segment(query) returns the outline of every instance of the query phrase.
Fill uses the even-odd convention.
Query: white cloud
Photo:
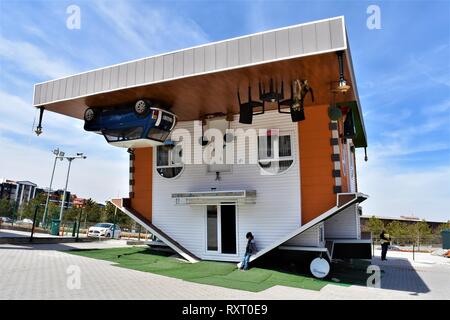
[[[0,90],[0,148],[2,156],[0,160],[0,176],[12,179],[30,180],[41,186],[47,186],[51,174],[52,158],[51,149],[59,147],[67,153],[84,152],[89,158],[74,163],[69,184],[69,189],[80,196],[93,198],[100,201],[117,196],[127,196],[128,188],[128,155],[125,150],[109,146],[102,136],[84,132],[82,121],[50,112],[44,112],[43,134],[37,138],[32,130],[33,122],[37,117],[36,110],[31,107],[32,86],[29,79],[42,78],[56,78],[78,72],[74,63],[89,53],[90,61],[101,55],[107,60],[118,55],[110,54],[119,48],[128,50],[134,54],[148,54],[208,42],[207,36],[199,26],[191,19],[182,17],[179,12],[150,8],[135,7],[124,1],[98,2],[92,5],[99,19],[90,27],[103,28],[106,22],[110,27],[110,36],[98,39],[95,43],[95,55],[86,44],[75,58],[67,53],[66,58],[62,58],[61,50],[67,50],[66,39],[62,38],[56,47],[49,39],[58,37],[48,37],[49,28],[45,33],[43,27],[29,21],[23,22],[26,33],[46,46],[38,46],[29,41],[30,37],[15,39],[0,36],[0,57],[4,73],[1,77],[3,90],[5,84],[9,83],[7,92]],[[63,187],[67,162],[63,165],[59,164],[54,187]],[[25,92],[20,87],[29,87],[29,91]],[[20,80],[12,83],[6,79]]]
[[[433,168],[425,168],[407,171],[403,168],[392,164],[388,158],[384,158],[370,157],[368,162],[364,162],[362,154],[358,152],[358,187],[359,191],[367,194],[371,197],[362,203],[364,214],[386,216],[414,215],[424,219],[440,221],[445,221],[450,220],[450,165]]]
[[[0,177],[12,179],[33,181],[42,187],[48,186],[51,172],[52,160],[51,148],[59,147],[68,154],[83,152],[89,157],[85,160],[74,162],[70,180],[69,190],[82,197],[91,197],[99,201],[104,201],[112,197],[116,197],[118,192],[120,196],[127,196],[128,182],[128,167],[127,154],[125,150],[112,147],[106,144],[102,136],[85,132],[82,127],[82,121],[49,112],[44,113],[44,133],[38,137],[32,131],[33,118],[35,112],[29,103],[19,97],[0,91],[0,148],[2,156],[0,160]],[[58,171],[55,182],[55,187],[63,188],[67,164],[62,165],[58,162]]]
[[[68,64],[59,58],[49,56],[40,48],[26,41],[13,41],[0,36],[0,57],[11,63],[17,68],[29,74],[39,78],[45,77],[50,78],[56,78],[75,73],[75,70]]]
[[[151,53],[174,49],[195,44],[201,44],[209,41],[206,34],[198,25],[194,20],[184,17],[178,12],[153,7],[135,6],[126,1],[98,1],[94,3],[94,8],[99,16],[108,24],[112,27],[111,31],[116,33],[121,39],[123,48],[127,48],[135,52]]]
[[[123,156],[113,158],[88,155],[87,160],[75,160],[72,164],[69,183],[68,190],[76,194],[81,197],[90,197],[100,202],[117,197],[127,197],[128,187],[128,163],[125,151]],[[41,187],[47,187],[49,183],[54,158],[50,151],[46,151],[29,144],[22,144],[17,142],[0,136],[0,148],[2,151],[2,156],[0,160],[0,177],[19,180],[28,180],[36,183]],[[67,172],[67,161],[61,162],[58,161],[53,188],[64,188],[66,174]]]
[[[443,102],[427,107],[429,108],[424,108],[422,111],[423,114],[438,114],[446,112],[450,110],[450,98],[445,99],[447,100],[441,101]],[[448,116],[448,112],[447,115]],[[448,121],[448,117],[447,118]]]
[[[37,125],[38,111],[30,105],[32,101],[28,102],[22,98],[0,90],[0,119],[6,119],[0,123],[0,133],[16,134],[20,136],[30,136],[30,139],[35,138],[33,131]],[[83,133],[82,125],[82,121],[49,112],[44,112],[44,135],[39,138],[48,143],[61,143],[61,136],[68,137],[75,137],[72,139],[67,139],[64,143],[67,145],[80,145],[76,138],[80,139],[80,135]],[[81,138],[84,139],[84,134]]]

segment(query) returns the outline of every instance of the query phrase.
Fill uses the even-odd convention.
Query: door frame
[[[225,257],[239,257],[239,233],[238,210],[238,206],[236,201],[228,201],[223,203],[214,203],[208,204],[204,206],[204,251],[206,255],[217,255]],[[236,254],[222,253],[222,245],[221,222],[221,216],[222,212],[221,207],[226,205],[231,205],[235,206],[235,217],[236,239]],[[217,243],[218,251],[208,250],[207,217],[207,206],[217,206],[217,233],[218,239]]]

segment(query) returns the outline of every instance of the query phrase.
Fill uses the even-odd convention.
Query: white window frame
[[[160,151],[159,147],[163,147],[159,145],[156,149],[155,165],[155,169],[159,177],[166,179],[175,179],[179,177],[180,177],[184,170],[184,165],[183,163],[179,163],[177,164],[173,162],[173,154],[172,149],[168,154],[168,165],[159,166],[158,163],[158,154]],[[180,172],[175,176],[173,177],[165,177],[161,175],[158,171],[158,169],[165,169],[167,168],[181,168]],[[174,148],[179,144],[175,143],[173,147]]]
[[[356,171],[355,154],[351,150],[354,145],[352,139],[348,139],[347,141],[348,147],[348,163],[349,173],[348,177],[349,185],[349,192],[356,192]]]
[[[283,174],[289,171],[293,166],[295,162],[294,150],[294,146],[293,142],[294,134],[291,132],[283,132],[279,131],[278,134],[274,135],[272,129],[271,132],[271,136],[277,136],[279,140],[279,138],[283,136],[289,136],[290,146],[290,156],[280,156],[279,144],[274,146],[273,150],[274,152],[278,150],[278,156],[270,158],[260,158],[259,140],[261,136],[262,137],[267,136],[267,131],[265,135],[258,135],[258,146],[257,151],[258,157],[257,162],[258,160],[258,166],[261,170],[265,170],[269,173],[271,172],[265,168],[261,166],[260,162],[275,162],[288,161],[292,161],[291,165],[286,169],[282,171],[275,174],[270,175],[278,175]]]

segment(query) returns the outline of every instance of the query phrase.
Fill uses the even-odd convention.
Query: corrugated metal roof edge
[[[273,32],[285,30],[298,27],[303,26],[334,20],[341,19],[345,29],[345,20],[343,15],[339,16],[307,22],[268,30],[226,39],[185,48],[145,57],[120,63],[98,68],[85,71],[45,81],[34,84],[34,86],[50,82],[88,73],[122,65],[130,63],[137,62],[151,58],[155,58],[167,55],[181,52],[185,51],[204,47],[230,41],[242,39],[248,37],[265,34]],[[347,43],[347,40],[344,36],[344,39]]]

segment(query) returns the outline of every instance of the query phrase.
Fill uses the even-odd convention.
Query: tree
[[[409,233],[408,226],[408,224],[395,220],[387,224],[386,229],[387,231],[393,239],[393,241],[397,244],[404,244],[413,240],[413,236]]]
[[[77,221],[78,219],[81,208],[78,208],[72,207],[70,208],[69,208],[64,211],[63,220],[73,222]]]
[[[382,220],[377,218],[374,216],[372,216],[368,221],[365,226],[365,229],[373,234],[373,235],[378,236],[384,228],[384,224]]]
[[[85,221],[93,222],[97,222],[100,221],[101,208],[100,207],[94,200],[90,199],[89,198],[86,202],[84,209],[84,213],[83,216],[85,217]]]
[[[423,219],[422,221],[411,224],[408,228],[408,230],[410,234],[420,247],[420,244],[426,241],[425,239],[432,234],[431,229],[427,222]]]
[[[445,223],[442,223],[437,229],[436,227],[435,234],[440,235],[443,230],[450,229],[450,220]]]
[[[29,201],[22,203],[19,209],[20,218],[22,219],[26,218],[31,219],[33,219],[35,212],[36,207],[38,207],[38,210],[36,219],[38,222],[42,218],[44,210],[45,200],[45,194],[41,194],[36,197],[32,199]]]
[[[101,219],[105,222],[114,222],[120,226],[122,228],[130,228],[134,225],[134,221],[129,217],[121,211],[116,208],[112,203],[108,201],[102,211]]]
[[[14,210],[14,206],[13,201],[10,200],[6,198],[2,198],[1,200],[0,198],[0,214],[1,216],[12,217]]]

